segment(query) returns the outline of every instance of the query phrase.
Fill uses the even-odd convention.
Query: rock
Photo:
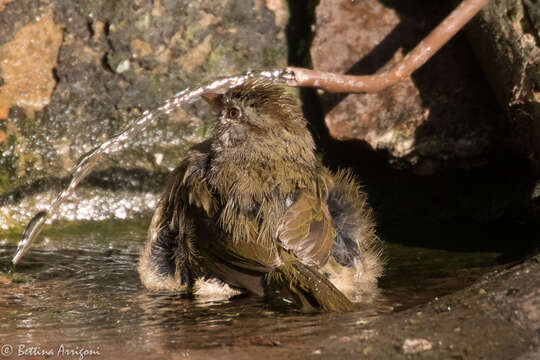
[[[408,354],[412,354],[432,349],[432,343],[425,339],[411,339],[409,338],[404,341],[402,348],[403,353]]]
[[[509,122],[509,139],[525,156],[529,158],[536,172],[540,175],[540,9],[538,1],[530,0],[491,0],[467,29],[467,34],[473,46],[474,50],[498,100],[505,112]]]
[[[56,64],[56,60],[62,40],[62,27],[54,23],[52,10],[49,10],[32,23],[21,28],[12,40],[7,43],[3,44],[0,54],[0,62],[2,66],[2,73],[3,83],[0,89],[0,118],[6,118],[10,107],[17,106],[23,109],[29,117],[33,117],[33,111],[42,110],[50,101],[51,95],[56,84],[52,71]],[[46,44],[46,46],[40,46],[36,44]]]
[[[0,153],[0,228],[9,230],[27,221],[40,200],[36,196],[58,190],[69,178],[72,166],[86,153],[118,132],[145,110],[154,108],[184,88],[219,77],[267,67],[282,67],[286,65],[287,52],[285,34],[288,10],[284,0],[256,0],[249,2],[234,0],[207,1],[136,0],[77,2],[66,0],[20,0],[0,2]],[[103,174],[120,170],[124,183],[136,182],[143,187],[128,186],[130,191],[158,193],[161,187],[154,179],[164,180],[163,173],[176,166],[189,146],[206,138],[212,125],[209,120],[212,114],[205,104],[196,103],[191,107],[159,119],[148,129],[123,147],[122,151],[102,159],[97,171]],[[109,180],[94,178],[91,182],[102,190],[85,192],[82,200],[106,203],[103,188],[109,192],[123,189]],[[98,217],[117,212],[114,208],[98,209],[93,213]],[[27,206],[20,206],[21,198],[26,198]]]
[[[4,10],[6,4],[13,1],[14,0],[0,0],[0,12]]]
[[[502,359],[536,359],[539,352],[540,337],[538,333],[540,294],[540,275],[540,257],[538,255],[518,265],[486,274],[471,286],[448,295],[442,296],[438,300],[402,311],[381,314],[371,321],[369,327],[377,332],[377,336],[364,339],[351,334],[357,334],[358,329],[348,326],[337,328],[332,334],[337,338],[350,337],[352,341],[344,342],[333,339],[316,339],[317,346],[325,349],[326,358],[341,358],[346,353],[351,358],[360,357],[366,348],[370,347],[369,357],[375,359]],[[452,307],[452,312],[440,311],[438,307],[439,302]],[[410,319],[417,318],[420,310],[422,314],[421,324],[410,323]],[[512,295],[507,295],[509,287],[518,290]],[[485,289],[487,294],[480,294],[480,289]]]
[[[437,173],[444,164],[453,163],[460,167],[476,166],[500,137],[504,118],[498,109],[488,86],[463,35],[459,35],[444,47],[425,65],[410,77],[387,89],[374,94],[321,94],[320,97],[325,114],[325,121],[331,136],[339,140],[359,140],[365,142],[373,149],[387,151],[393,164],[427,175]],[[398,1],[367,0],[363,1],[339,1],[321,0],[316,10],[316,28],[311,50],[313,67],[318,70],[361,75],[367,75],[383,71],[393,66],[439,23],[453,9],[438,3],[426,2],[405,3]]]

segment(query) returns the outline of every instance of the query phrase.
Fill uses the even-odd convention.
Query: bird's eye
[[[233,119],[233,120],[237,119],[240,115],[240,110],[237,108],[233,107],[233,108],[228,109],[227,116],[229,119]]]

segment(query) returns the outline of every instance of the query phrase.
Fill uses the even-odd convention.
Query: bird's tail
[[[289,302],[293,302],[304,311],[319,310],[334,312],[343,312],[354,311],[354,304],[330,282],[327,278],[314,268],[303,264],[296,259],[292,260],[276,268],[265,276],[266,290],[266,295],[272,298],[277,298]]]

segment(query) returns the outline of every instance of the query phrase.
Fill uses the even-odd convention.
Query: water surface
[[[140,284],[136,270],[138,255],[144,245],[149,219],[129,221],[80,222],[56,226],[43,234],[39,243],[34,246],[17,266],[15,275],[6,273],[18,239],[0,236],[0,337],[2,344],[10,344],[16,352],[19,346],[33,346],[45,351],[58,351],[60,344],[75,350],[88,349],[100,352],[98,358],[133,355],[148,358],[163,358],[169,356],[199,358],[228,355],[238,358],[238,351],[247,358],[257,355],[261,347],[273,347],[276,358],[287,352],[309,353],[315,350],[319,340],[328,338],[339,329],[346,329],[352,334],[357,334],[374,318],[387,313],[390,307],[398,311],[423,303],[466,286],[495,265],[498,253],[456,252],[387,244],[385,255],[389,264],[381,285],[384,289],[385,299],[378,305],[360,307],[358,312],[346,314],[303,314],[291,309],[277,308],[252,297],[241,297],[219,303],[205,303],[185,296],[148,292]]]

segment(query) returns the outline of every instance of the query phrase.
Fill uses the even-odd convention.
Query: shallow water
[[[219,303],[203,303],[191,298],[175,295],[150,293],[141,287],[136,270],[138,254],[144,243],[148,219],[128,222],[114,221],[78,223],[58,226],[42,235],[41,239],[17,266],[17,273],[8,274],[10,260],[16,248],[16,238],[0,238],[0,342],[13,346],[14,355],[20,348],[27,351],[33,346],[35,351],[53,351],[56,356],[60,345],[75,351],[83,349],[97,351],[99,358],[131,354],[138,356],[162,358],[173,352],[178,357],[203,357],[233,349],[241,350],[248,357],[256,355],[259,347],[278,347],[284,351],[303,351],[341,328],[355,334],[372,319],[387,310],[391,306],[397,311],[417,305],[466,286],[495,265],[498,253],[468,253],[390,245],[386,247],[385,255],[389,264],[386,275],[381,281],[386,300],[376,306],[365,306],[355,313],[343,314],[303,314],[290,309],[275,308],[257,299],[242,297]]]

